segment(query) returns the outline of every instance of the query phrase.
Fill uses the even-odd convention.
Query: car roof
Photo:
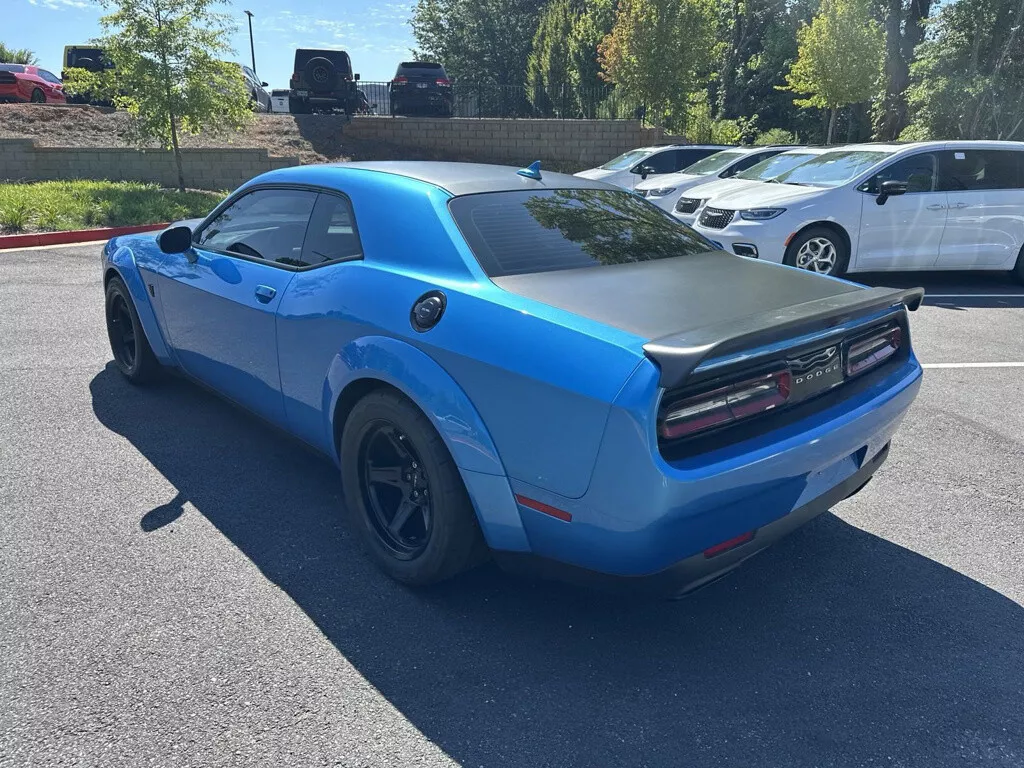
[[[510,191],[528,189],[567,188],[595,188],[622,191],[621,188],[602,182],[555,172],[541,170],[541,180],[535,180],[518,174],[519,167],[472,163],[423,161],[367,161],[327,164],[337,168],[369,171],[400,176],[430,184],[445,190],[454,196],[487,192]]]

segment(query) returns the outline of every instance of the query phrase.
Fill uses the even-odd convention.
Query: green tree
[[[909,84],[910,70],[915,48],[923,41],[925,34],[925,24],[933,6],[933,0],[884,0],[883,12],[885,36],[885,57],[882,93],[876,104],[874,119],[876,137],[882,140],[895,140],[908,121],[906,90]],[[938,5],[939,0],[935,0],[934,5]]]
[[[606,78],[646,105],[656,116],[663,115],[668,126],[674,128],[685,127],[688,98],[702,83],[702,73],[707,71],[715,56],[713,17],[710,0],[620,0],[612,30],[599,46],[599,59]]]
[[[227,39],[232,29],[224,15],[212,11],[215,0],[106,0],[105,7],[113,11],[99,19],[105,35],[94,42],[103,49],[115,68],[99,73],[91,73],[81,69],[70,69],[68,86],[72,90],[105,96],[133,116],[133,132],[138,143],[145,144],[155,139],[173,152],[177,170],[179,190],[186,187],[179,142],[181,132],[196,133],[206,128],[221,130],[239,127],[252,116],[250,100],[239,66],[221,59],[232,51]]]
[[[37,64],[38,60],[34,52],[28,49],[17,49],[11,48],[0,41],[0,63],[5,63],[31,65]]]
[[[942,9],[932,23],[929,39],[917,48],[917,59],[911,69],[912,84],[908,91],[908,100],[913,119],[900,138],[913,139],[989,139],[1024,140],[1024,0],[958,0]]]
[[[518,85],[525,82],[527,63],[540,13],[545,5],[545,0],[418,0],[411,21],[419,56],[442,62],[448,74],[458,81],[491,85]]]
[[[526,79],[527,95],[536,109],[545,115],[554,115],[565,117],[576,113],[576,94],[568,87],[569,81],[568,74],[571,67],[569,41],[574,20],[582,13],[578,0],[552,0],[542,15],[533,38],[532,50],[528,58]]]
[[[838,108],[869,100],[875,92],[881,72],[881,61],[878,54],[883,41],[882,29],[859,0],[825,0],[819,13],[809,25],[805,24],[797,32],[798,56],[786,77],[787,85],[781,88],[807,96],[793,101],[798,106],[830,110],[826,142],[832,143]]]
[[[616,4],[615,0],[584,0],[583,12],[574,18],[568,38],[568,81],[572,89],[583,94],[600,94],[606,84],[601,75],[598,48],[601,43],[611,32],[615,18]],[[587,117],[597,117],[591,102],[585,111]]]

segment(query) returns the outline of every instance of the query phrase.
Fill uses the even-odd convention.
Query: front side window
[[[622,154],[600,167],[602,170],[625,170],[629,168],[634,164],[651,154],[650,150],[633,150]]]
[[[625,191],[574,189],[500,192],[455,197],[449,204],[452,215],[485,272],[492,277],[647,261],[714,251],[714,246],[698,234],[651,204]]]
[[[945,191],[1024,189],[1024,152],[1011,150],[973,149],[954,149],[939,153],[940,161],[939,188]]]
[[[62,81],[52,73],[48,71],[39,69],[38,72],[39,76],[44,80],[48,82],[58,84]]]
[[[833,150],[819,155],[776,177],[780,182],[799,185],[827,187],[836,187],[851,181],[859,175],[889,156],[889,152],[864,150]]]
[[[882,183],[888,181],[897,181],[907,183],[907,194],[935,191],[936,187],[937,169],[936,156],[932,153],[925,153],[903,158],[882,169],[874,176],[858,188],[871,194],[878,194]]]
[[[673,172],[677,170],[677,158],[675,150],[666,150],[652,155],[643,161],[641,165],[648,173],[655,174],[663,174]]]
[[[305,234],[318,194],[307,190],[265,189],[248,193],[234,202],[197,233],[196,245],[201,248],[228,253],[290,266],[304,266],[302,255]]]

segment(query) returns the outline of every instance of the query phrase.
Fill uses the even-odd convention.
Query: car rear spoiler
[[[775,342],[816,332],[901,304],[913,312],[922,304],[924,288],[897,290],[885,288],[868,288],[844,293],[758,314],[751,315],[685,332],[653,339],[643,346],[645,354],[660,367],[660,385],[666,389],[679,387],[704,360],[742,350],[753,349]]]

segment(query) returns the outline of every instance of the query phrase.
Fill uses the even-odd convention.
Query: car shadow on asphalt
[[[630,601],[567,587],[514,579],[488,566],[432,590],[413,592],[386,579],[362,555],[340,519],[341,494],[335,467],[275,431],[187,382],[173,380],[152,389],[133,388],[109,365],[90,382],[94,411],[102,424],[129,440],[176,489],[175,497],[140,519],[143,530],[155,530],[183,515],[202,514],[303,610],[344,657],[420,731],[460,764],[476,766],[860,766],[1018,765],[1023,755],[1020,700],[1024,679],[1024,609],[969,577],[826,514],[726,578],[678,603]]]

